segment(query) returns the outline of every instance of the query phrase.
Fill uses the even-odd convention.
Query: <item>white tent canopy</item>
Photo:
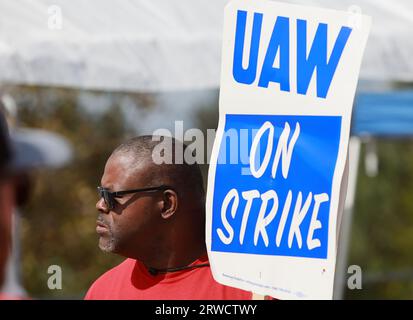
[[[0,83],[48,85],[115,91],[159,91],[219,87],[221,39],[224,6],[229,1],[187,0],[70,0],[0,0]],[[295,1],[291,2],[344,10],[356,5],[360,7],[363,13],[373,16],[373,28],[367,47],[361,73],[361,79],[413,81],[413,43],[410,33],[413,28],[413,3],[409,0],[331,0]]]

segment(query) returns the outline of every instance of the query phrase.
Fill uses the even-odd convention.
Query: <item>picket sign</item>
[[[347,156],[352,108],[360,66],[372,19],[365,16],[354,17],[352,13],[267,1],[233,0],[225,7],[219,113],[220,118],[210,164],[207,197],[207,210],[206,241],[214,278],[220,283],[280,299],[332,299],[337,245],[339,202],[344,200],[346,186],[341,186]]]

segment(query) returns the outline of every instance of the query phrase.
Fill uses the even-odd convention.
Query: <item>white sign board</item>
[[[352,107],[361,62],[371,23],[370,18],[365,16],[355,16],[351,13],[266,1],[250,1],[234,0],[225,8],[220,99],[220,119],[211,159],[207,197],[207,246],[214,278],[220,283],[280,299],[332,299],[337,245],[337,223],[339,211],[340,185],[343,177],[348,147]]]

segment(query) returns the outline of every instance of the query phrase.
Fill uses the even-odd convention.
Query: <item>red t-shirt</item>
[[[85,297],[85,300],[184,300],[251,300],[253,293],[222,285],[218,283],[214,280],[209,266],[172,272],[164,274],[159,274],[154,276],[150,274],[142,263],[133,259],[126,259],[124,262],[105,273],[92,284]],[[195,261],[192,265],[203,264],[209,262],[206,256]]]

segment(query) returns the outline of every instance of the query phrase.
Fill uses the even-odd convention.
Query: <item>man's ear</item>
[[[177,193],[173,190],[168,189],[163,192],[163,202],[162,200],[163,205],[161,209],[161,214],[162,218],[167,219],[173,216],[173,214],[177,211],[178,205],[178,198]]]

